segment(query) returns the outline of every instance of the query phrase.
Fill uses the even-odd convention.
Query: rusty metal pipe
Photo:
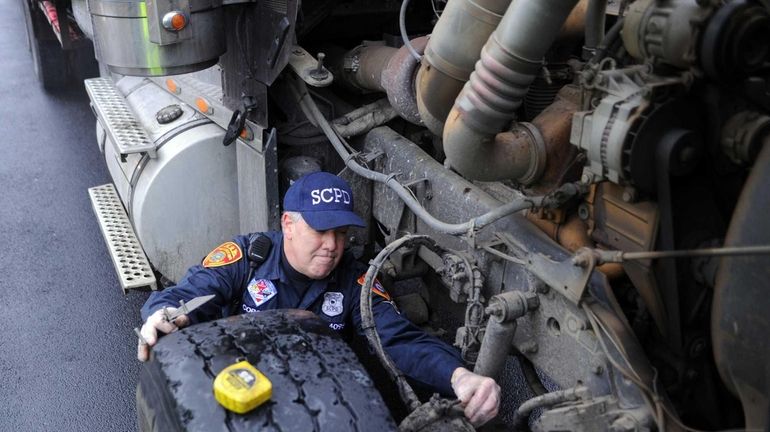
[[[341,78],[348,83],[360,89],[385,92],[391,105],[398,113],[404,119],[415,124],[421,125],[414,88],[415,78],[419,64],[406,47],[398,49],[381,45],[361,45],[346,53],[342,58],[343,72]],[[422,37],[412,40],[412,46],[419,52],[423,52],[428,41],[428,37]]]
[[[489,180],[512,179],[523,185],[532,185],[542,179],[554,184],[558,181],[570,162],[571,146],[569,142],[572,116],[578,109],[579,93],[575,87],[565,86],[558,94],[556,100],[535,118],[531,123],[521,122],[514,125],[511,131],[496,134],[490,141],[479,143],[476,148],[466,147],[466,162],[471,165],[487,165],[487,167],[474,178],[478,180]],[[447,126],[452,130],[458,130],[464,133],[470,132],[469,140],[480,136],[469,128],[455,128],[454,122],[460,120],[456,117],[448,119]],[[456,140],[464,138],[460,135]]]
[[[360,88],[364,89],[384,92],[385,90],[381,83],[381,76],[389,61],[396,53],[399,49],[382,45],[369,46],[363,45],[354,49],[345,56],[346,62],[350,64],[349,73],[346,75],[351,83]]]
[[[469,78],[479,57],[481,48],[498,25],[512,0],[453,0],[448,3],[432,32],[416,81],[417,100],[420,117],[427,128],[437,135],[442,136],[445,121],[453,104],[463,85]]]
[[[536,2],[515,1],[510,5],[497,28],[482,49],[481,58],[457,99],[448,117],[443,134],[445,151],[449,165],[467,178],[488,181],[520,178],[528,174],[531,162],[538,152],[536,137],[530,139],[523,152],[506,142],[498,142],[493,138],[509,124],[532,82],[542,66],[542,58],[557,36],[560,29],[578,0],[541,0]]]
[[[417,76],[416,87],[418,104],[421,118],[426,127],[437,135],[441,136],[449,113],[458,95],[469,78],[474,66],[480,55],[481,48],[495,29],[489,25],[499,23],[511,0],[492,2],[472,2],[455,0],[450,3],[434,29],[430,42]],[[585,31],[585,19],[588,0],[580,0],[568,17],[560,31],[558,38],[561,42],[571,41],[580,42]],[[473,19],[478,20],[478,25],[474,24]]]
[[[523,184],[532,184],[534,190],[551,190],[561,184],[576,155],[576,149],[570,143],[573,114],[580,109],[581,93],[577,86],[569,85],[561,88],[552,104],[550,105],[533,119],[532,123],[542,134],[545,147],[545,165],[542,170],[542,175],[533,182]]]
[[[596,0],[580,0],[565,21],[561,29],[557,40],[561,43],[572,40],[582,40],[585,34],[586,20],[586,15],[588,8],[588,3]]]

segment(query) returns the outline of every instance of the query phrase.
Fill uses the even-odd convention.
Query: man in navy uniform
[[[353,212],[353,199],[351,189],[343,179],[325,172],[316,172],[304,176],[291,185],[284,198],[284,212],[281,219],[282,231],[239,236],[215,249],[199,265],[192,267],[175,287],[153,293],[142,308],[142,317],[145,321],[140,333],[147,344],[139,343],[138,360],[146,361],[150,347],[157,342],[158,332],[169,333],[189,324],[242,313],[273,309],[296,308],[312,311],[328,322],[331,329],[348,336],[352,329],[362,335],[359,296],[366,267],[344,251],[348,226],[365,227],[363,220]],[[491,378],[480,376],[464,368],[456,350],[438,339],[427,334],[399,314],[386,291],[376,282],[373,288],[374,296],[372,308],[377,329],[385,349],[401,371],[414,381],[445,395],[455,394],[465,406],[465,414],[473,425],[479,426],[496,416],[499,406],[500,388]],[[197,296],[214,294],[215,298],[188,315],[184,315],[171,322],[164,320],[163,308],[174,311],[180,300],[189,301]],[[243,255],[259,236],[267,236],[273,245],[257,264]]]

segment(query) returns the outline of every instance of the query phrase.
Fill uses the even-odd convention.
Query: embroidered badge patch
[[[277,289],[271,281],[263,279],[252,280],[247,287],[249,293],[256,306],[258,307],[269,300],[277,294]]]
[[[344,295],[339,292],[326,292],[324,295],[324,301],[322,305],[322,312],[328,316],[335,316],[340,315],[343,311],[343,303]]]
[[[242,252],[239,246],[233,242],[226,242],[219,246],[206,256],[202,263],[203,266],[209,268],[222,266],[236,262],[242,258]]]
[[[375,278],[371,289],[373,293],[379,295],[387,301],[391,301],[391,297],[386,290],[381,284],[378,279]],[[357,283],[362,286],[363,286],[365,279],[366,272],[358,278]]]

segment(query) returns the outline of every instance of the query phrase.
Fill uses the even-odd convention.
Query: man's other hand
[[[172,322],[167,321],[163,309],[159,309],[151,315],[143,325],[140,331],[141,335],[144,340],[139,340],[137,352],[137,356],[138,360],[143,362],[149,359],[150,348],[156,344],[158,339],[158,331],[167,334],[176,331],[180,328],[187,326],[189,322],[187,315],[181,315]],[[177,309],[172,307],[165,308],[168,313],[173,313]]]
[[[484,424],[493,418],[498,414],[500,399],[500,386],[491,378],[476,374],[464,368],[460,367],[453,372],[451,379],[451,385],[461,403],[464,408],[464,414],[470,421],[474,427],[478,427]]]

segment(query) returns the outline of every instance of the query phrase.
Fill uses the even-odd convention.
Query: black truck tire
[[[32,56],[34,71],[43,88],[49,91],[54,91],[64,88],[68,82],[68,58],[67,53],[61,47],[52,30],[40,11],[26,0],[23,0],[23,5],[25,14],[28,43]]]
[[[63,89],[69,82],[67,54],[61,47],[57,41],[36,39],[32,41],[32,52],[35,71],[38,80],[45,90],[52,91]]]
[[[142,367],[137,388],[137,411],[139,431],[243,431],[248,430],[281,431],[395,431],[396,426],[373,382],[352,351],[340,337],[328,328],[328,324],[311,312],[296,310],[278,310],[246,314],[195,325],[162,337],[153,349],[150,360]],[[240,358],[245,358],[272,381],[272,399],[250,412],[240,415],[227,411],[216,401],[212,390],[214,377],[224,368],[236,362]]]

